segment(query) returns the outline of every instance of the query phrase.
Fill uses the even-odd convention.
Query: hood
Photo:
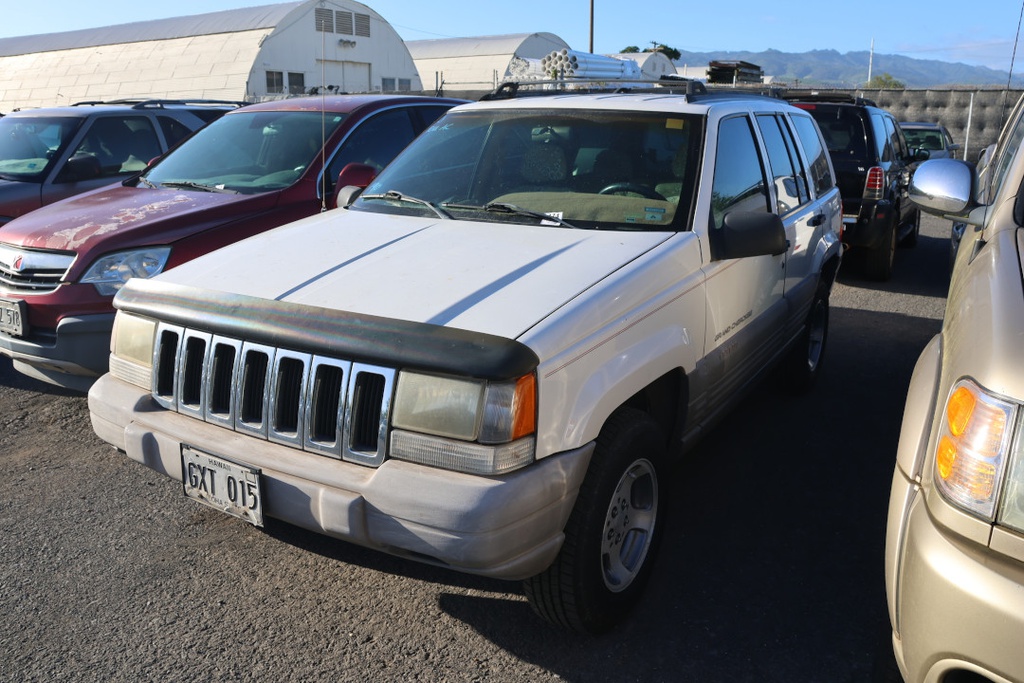
[[[575,230],[558,227],[403,217],[336,209],[248,239],[181,265],[158,277],[165,282],[351,312],[454,327],[516,339],[550,313],[619,268],[671,237],[672,233]]]
[[[216,225],[243,219],[246,215],[272,207],[277,201],[277,192],[255,195],[229,194],[174,190],[157,190],[117,185],[69,198],[44,207],[13,220],[0,229],[0,242],[26,248],[68,251],[80,254],[107,252],[132,246],[166,244]]]

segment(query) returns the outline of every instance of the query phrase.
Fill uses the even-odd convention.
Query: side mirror
[[[909,195],[912,201],[927,212],[938,215],[963,214],[974,208],[975,168],[971,163],[953,159],[936,159],[923,162],[914,172],[909,189]]]
[[[764,212],[733,211],[725,215],[722,227],[716,231],[718,235],[713,248],[714,258],[720,260],[766,255],[777,255],[786,252],[789,246],[782,220],[777,214]]]
[[[918,162],[922,162],[929,159],[931,155],[930,151],[926,149],[922,148],[916,148],[912,150],[912,157],[913,161]]]
[[[357,163],[348,163],[340,172],[336,182],[331,207],[347,207],[358,195],[376,177],[378,170],[375,166]]]
[[[77,155],[69,158],[66,162],[58,177],[57,182],[72,182],[85,181],[100,177],[102,170],[99,161],[96,157],[88,155]]]

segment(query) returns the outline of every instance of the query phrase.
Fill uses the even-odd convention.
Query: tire
[[[920,209],[915,209],[913,217],[910,223],[911,229],[901,242],[901,246],[908,248],[913,248],[918,244],[919,238],[921,218],[921,213]]]
[[[594,634],[605,632],[621,621],[637,602],[648,579],[663,525],[660,513],[664,498],[661,484],[665,457],[665,444],[657,424],[645,413],[632,409],[620,409],[611,416],[598,437],[594,455],[566,527],[563,545],[553,564],[545,572],[524,581],[524,591],[533,610],[547,621],[577,631]]]
[[[784,380],[787,387],[794,394],[804,393],[810,390],[817,380],[824,358],[828,335],[829,311],[828,290],[820,286],[816,293],[799,339],[791,350],[783,366],[785,374]]]
[[[880,281],[887,281],[891,278],[897,243],[897,227],[894,220],[888,228],[882,244],[878,248],[870,250],[865,254],[864,266],[866,276],[873,280]]]

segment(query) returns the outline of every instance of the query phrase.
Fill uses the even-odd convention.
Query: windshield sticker
[[[556,212],[545,212],[545,215],[552,216],[560,221],[563,217],[563,212],[558,211]],[[559,225],[559,222],[553,221],[542,220],[540,225],[550,226],[554,226]]]

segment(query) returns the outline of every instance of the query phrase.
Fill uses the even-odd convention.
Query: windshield
[[[930,151],[943,150],[942,134],[939,130],[902,128],[909,147],[925,149]]]
[[[481,110],[449,113],[415,140],[366,190],[352,207],[358,210],[437,215],[447,218],[527,223],[601,229],[668,230],[684,223],[691,210],[699,165],[702,119],[696,115],[588,110],[525,110]]]
[[[148,186],[231,192],[253,194],[286,188],[296,182],[310,164],[316,161],[325,140],[329,138],[344,119],[344,114],[328,113],[325,117],[318,111],[240,111],[222,117],[202,129],[170,153],[142,177],[141,184]]]
[[[84,120],[83,118],[41,117],[29,117],[10,116],[0,118],[0,177],[11,180],[42,182],[46,174],[60,156]]]

